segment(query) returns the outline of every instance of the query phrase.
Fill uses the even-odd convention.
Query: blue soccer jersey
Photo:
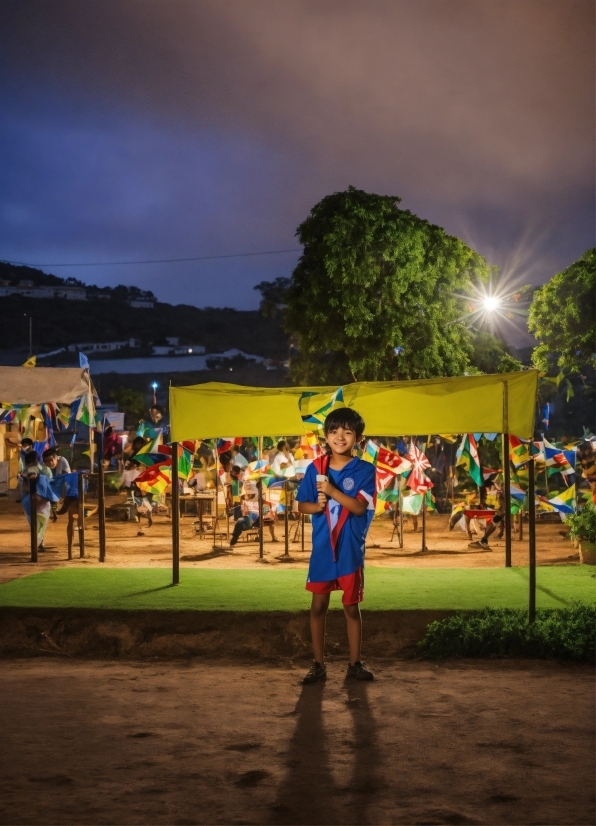
[[[315,503],[319,500],[316,485],[316,475],[322,473],[328,476],[331,483],[345,494],[368,502],[368,509],[361,517],[349,512],[333,499],[328,499],[326,511],[312,515],[312,549],[308,577],[308,582],[321,582],[333,580],[352,573],[364,564],[365,540],[375,505],[375,466],[358,458],[354,458],[339,471],[328,468],[323,472],[320,468],[320,460],[316,460],[308,466],[296,496],[297,501]]]

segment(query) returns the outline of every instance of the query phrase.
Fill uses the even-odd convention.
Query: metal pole
[[[399,510],[399,531],[398,535],[399,543],[399,548],[403,549],[404,545],[403,538],[403,493],[401,483],[401,479],[398,479],[398,494],[399,498],[398,502]]]
[[[37,540],[37,504],[36,499],[37,479],[36,475],[28,477],[30,504],[30,534],[31,556],[31,562],[36,563],[38,560],[37,549],[38,545]]]
[[[504,487],[505,527],[505,567],[511,567],[512,541],[511,506],[510,475],[509,444],[508,398],[508,382],[504,380],[503,385],[502,405],[503,403],[502,414],[503,425],[502,428],[502,456]]]
[[[85,481],[83,473],[79,473],[78,478],[78,523],[79,545],[79,554],[80,558],[85,558],[85,528],[84,524],[85,512],[85,491],[84,489]],[[69,560],[73,557],[69,552]]]
[[[102,430],[100,435],[99,444],[98,475],[98,498],[99,542],[99,561],[104,564],[106,555],[106,532],[105,509],[105,489],[104,487],[105,481],[103,461],[104,451],[104,435]]]
[[[529,533],[529,615],[528,617],[529,623],[534,623],[536,614],[536,534],[535,511],[535,464],[533,458],[528,462],[529,476],[528,497],[529,501],[528,525]]]
[[[219,476],[219,462],[217,448],[217,439],[214,440],[215,458],[215,497],[214,504],[213,527],[213,548],[216,544],[216,532],[218,525],[218,508]]]
[[[518,512],[518,518],[519,522],[518,525],[518,540],[521,541],[523,540],[523,511],[520,507],[520,509]]]
[[[173,441],[172,446],[172,581],[173,585],[179,585],[180,542],[179,524],[180,512],[179,483],[178,464],[178,443]]]
[[[32,337],[33,336],[32,329],[32,317],[30,314],[29,319],[29,358],[32,358],[33,354]]]
[[[423,495],[421,511],[422,519],[422,551],[427,551],[426,540],[426,492],[423,492],[422,497]]]
[[[258,495],[259,519],[259,559],[264,559],[264,545],[263,522],[263,504],[262,483],[262,479],[259,479],[257,483]]]
[[[289,507],[288,486],[287,479],[284,479],[283,487],[285,500],[284,513],[285,544],[284,556],[289,556]]]

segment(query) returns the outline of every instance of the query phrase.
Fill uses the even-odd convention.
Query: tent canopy
[[[0,402],[16,405],[23,404],[59,403],[70,404],[78,398],[89,392],[89,383],[84,370],[79,368],[0,367]]]
[[[455,434],[473,432],[508,432],[527,439],[533,437],[538,371],[530,370],[516,373],[392,382],[362,382],[344,386],[344,397],[365,419],[367,435],[384,435]],[[307,428],[302,421],[298,401],[304,392],[329,393],[338,387],[259,388],[211,382],[187,387],[170,387],[171,439],[175,441],[220,437],[226,435],[243,435],[300,434]]]

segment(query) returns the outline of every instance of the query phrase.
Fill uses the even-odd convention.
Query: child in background
[[[51,503],[58,501],[59,497],[52,491],[49,478],[40,471],[39,459],[36,452],[32,450],[24,456],[24,470],[21,476],[22,504],[30,525],[33,512],[36,515],[38,551],[42,552],[46,550],[43,542],[51,511]],[[34,503],[31,500],[30,481],[33,477],[37,483]]]
[[[347,676],[360,680],[373,680],[373,674],[361,660],[362,623],[359,604],[363,599],[365,538],[375,507],[376,486],[374,465],[352,456],[352,451],[362,438],[365,424],[361,416],[351,408],[340,408],[331,412],[325,420],[324,429],[329,452],[309,465],[296,496],[300,512],[312,516],[313,544],[306,589],[312,592],[310,623],[314,657],[314,663],[302,682],[307,685],[327,679],[324,653],[326,618],[331,591],[341,590],[350,654]]]
[[[236,521],[232,537],[230,541],[230,547],[234,547],[237,543],[243,531],[251,529],[258,529],[260,525],[259,518],[259,514],[258,491],[256,483],[252,481],[248,481],[244,483],[244,494],[240,505],[242,516]],[[275,513],[270,502],[263,501],[263,523],[268,525],[271,535],[271,541],[274,542],[278,541],[275,535]]]

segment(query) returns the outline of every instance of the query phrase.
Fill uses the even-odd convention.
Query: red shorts
[[[331,581],[313,582],[307,582],[305,587],[307,591],[318,594],[328,594],[336,590],[343,590],[342,603],[347,605],[359,603],[363,601],[364,574],[362,565],[354,572]]]

